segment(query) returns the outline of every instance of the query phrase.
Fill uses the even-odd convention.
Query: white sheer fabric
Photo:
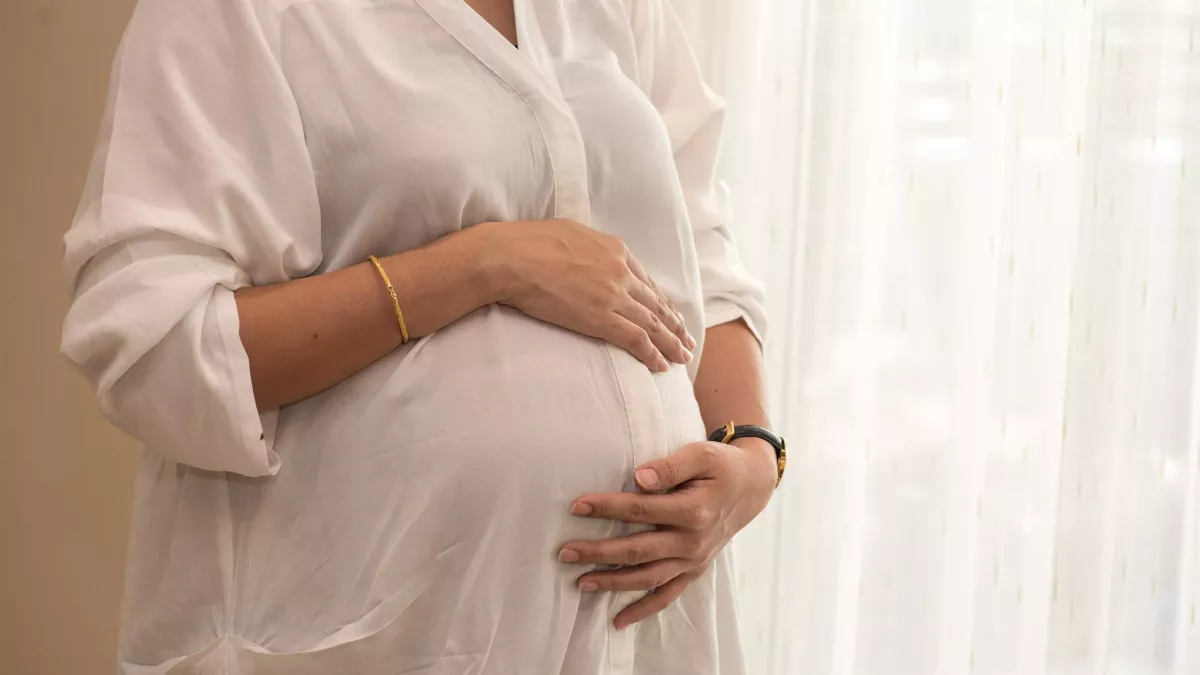
[[[769,346],[775,416],[790,442],[792,460],[785,486],[766,515],[741,537],[739,568],[751,672],[768,675],[1173,674],[1200,673],[1200,556],[1200,346],[1200,1],[1185,0],[677,0],[712,84],[732,101],[724,170],[736,196],[743,254],[767,281],[775,330]]]

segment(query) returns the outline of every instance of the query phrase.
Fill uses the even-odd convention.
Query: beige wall
[[[0,672],[16,675],[69,675],[113,672],[121,580],[136,447],[100,418],[85,382],[64,363],[57,350],[66,297],[59,262],[62,235],[74,211],[98,125],[111,59],[134,0],[0,0],[0,256],[0,542]]]

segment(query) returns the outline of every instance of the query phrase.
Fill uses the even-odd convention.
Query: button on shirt
[[[319,674],[742,675],[729,552],[666,611],[621,632],[610,621],[637,593],[578,593],[573,581],[587,569],[554,561],[564,540],[628,535],[631,525],[571,517],[568,506],[579,494],[632,490],[632,470],[705,435],[690,381],[695,371],[679,366],[656,376],[621,349],[492,305],[403,347],[323,393],[264,415],[256,410],[233,291],[322,273],[410,249],[479,223],[554,218],[575,220],[623,239],[701,339],[703,328],[741,318],[757,333],[764,326],[760,290],[743,269],[731,239],[726,195],[714,177],[723,107],[702,83],[678,21],[664,0],[515,0],[519,48],[459,0],[141,0],[118,54],[96,157],[75,224],[66,236],[66,268],[76,294],[64,328],[63,349],[94,384],[103,413],[145,445],[137,484],[119,654],[122,673]]]

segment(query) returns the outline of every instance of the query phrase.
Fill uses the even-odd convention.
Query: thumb
[[[646,491],[662,491],[674,488],[686,482],[706,475],[712,465],[713,453],[709,443],[701,442],[687,445],[672,455],[645,464],[635,471],[635,478],[640,488]]]

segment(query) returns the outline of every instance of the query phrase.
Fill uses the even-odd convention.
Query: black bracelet
[[[739,438],[746,438],[750,437],[762,439],[772,446],[775,452],[777,461],[777,487],[781,481],[786,467],[786,443],[784,439],[765,428],[755,425],[735,425],[731,421],[725,426],[714,430],[710,435],[708,440],[714,442],[728,443]]]

